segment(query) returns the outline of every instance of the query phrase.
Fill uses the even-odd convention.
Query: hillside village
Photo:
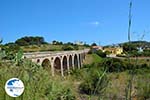
[[[134,41],[130,43],[130,44],[126,42],[125,43],[121,43],[117,45],[100,46],[95,45],[93,46],[92,47],[92,51],[95,52],[99,50],[100,50],[108,55],[106,56],[108,57],[114,57],[118,56],[123,57],[128,56],[126,55],[130,54],[130,56],[144,56],[142,57],[146,56],[150,56],[150,42],[142,41]]]
[[[96,46],[92,46],[92,51],[95,52],[99,50],[104,51],[102,52],[107,52],[107,56],[110,57],[116,57],[117,55],[121,55],[122,54],[123,56],[123,48],[121,47],[106,47]],[[124,55],[125,55],[125,54],[124,53]]]

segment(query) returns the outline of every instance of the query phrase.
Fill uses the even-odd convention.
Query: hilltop
[[[78,44],[69,42],[65,43],[64,43],[60,41],[54,40],[50,43],[46,41],[45,40],[43,37],[35,36],[36,37],[30,36],[25,36],[27,37],[23,37],[19,39],[18,39],[14,42],[8,43],[2,46],[2,48],[10,48],[11,50],[13,49],[17,50],[21,49],[25,52],[29,52],[44,51],[62,51],[75,50],[79,50],[90,47],[88,44]]]

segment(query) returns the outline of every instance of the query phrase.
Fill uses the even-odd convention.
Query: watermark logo
[[[21,95],[23,93],[24,89],[24,85],[22,81],[20,79],[16,78],[12,78],[8,80],[5,85],[5,90],[8,95],[12,97],[17,97]]]

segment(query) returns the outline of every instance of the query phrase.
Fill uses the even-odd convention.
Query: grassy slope
[[[85,57],[84,64],[86,64],[97,63],[101,61],[103,59],[96,54],[87,54],[86,59]]]

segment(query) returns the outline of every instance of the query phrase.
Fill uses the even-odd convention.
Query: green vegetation
[[[44,38],[42,37],[38,37],[40,36],[35,37],[29,36],[31,37],[23,37],[15,41],[15,45],[16,44],[20,46],[34,45],[47,44],[44,40]]]
[[[138,59],[136,56],[136,59],[128,59],[106,58],[106,53],[101,52],[103,51],[91,52],[85,56],[84,64],[81,69],[70,70],[70,75],[63,77],[57,75],[54,77],[52,77],[50,71],[48,71],[41,66],[31,62],[30,60],[22,59],[23,51],[42,51],[47,50],[51,51],[60,50],[73,50],[82,49],[86,46],[81,46],[70,43],[65,44],[61,45],[62,43],[58,42],[57,44],[42,44],[38,45],[36,44],[32,45],[20,46],[14,43],[10,43],[5,45],[1,45],[0,56],[0,100],[13,100],[15,99],[8,96],[5,91],[4,88],[5,83],[9,78],[16,77],[20,78],[25,84],[25,90],[22,96],[14,100],[122,100],[127,100],[131,99],[140,100],[145,100],[150,98],[150,82],[149,84],[150,78],[150,58],[142,59]]]
[[[51,44],[47,42],[46,43],[43,37],[36,36],[36,37],[29,36],[31,37],[23,37],[19,39],[17,39],[13,44],[13,42],[5,44],[6,45],[1,45],[2,49],[3,50],[11,52],[15,50],[18,51],[20,49],[21,49],[25,52],[30,52],[45,51],[61,51],[76,50],[80,50],[85,48],[89,48],[90,46],[88,44],[80,45],[75,44],[70,42],[66,43],[64,43],[60,41],[53,40]]]
[[[2,46],[1,48],[0,55],[1,53],[1,58],[4,59],[10,60],[14,59],[15,56],[18,51],[21,50],[20,46],[19,46],[15,44],[11,44],[13,45],[6,46]]]
[[[64,44],[62,47],[63,52],[64,51],[73,50],[78,50],[79,48],[79,46],[78,45],[74,45]]]
[[[58,42],[60,41],[53,40],[52,43],[54,45],[62,45],[64,43],[62,42]]]
[[[123,47],[123,49],[126,54],[130,54],[130,56],[142,56],[146,57],[150,56],[150,48],[149,50],[150,46],[150,43],[145,41],[135,41],[131,42],[130,44],[128,43],[126,43],[118,44]]]
[[[149,84],[150,78],[150,74],[141,73],[145,75],[139,75],[138,78],[139,78],[137,82],[137,91],[138,89],[137,93],[138,97],[142,100],[145,100],[150,98],[150,93],[149,95],[150,91],[150,82]]]
[[[130,44],[129,42],[121,43],[114,45],[103,46],[105,47],[103,48],[110,47],[117,47],[118,46],[123,48],[123,54],[126,54],[126,57],[128,55],[129,56],[130,54],[130,57],[149,57],[150,55],[150,42],[144,41],[130,41]],[[125,57],[125,55],[120,54],[116,56],[122,57]]]
[[[56,80],[55,78],[50,76],[52,75],[47,71],[43,69],[44,68],[35,64],[30,61],[26,60],[21,60],[21,53],[18,53],[15,58],[16,58],[16,60],[8,61],[9,62],[4,61],[0,61],[0,99],[3,100],[13,100],[13,98],[8,96],[5,91],[4,89],[5,83],[9,78],[16,77],[20,78],[24,83],[25,87],[25,90],[22,96],[21,96],[16,100],[75,100],[75,97],[70,87],[68,87],[68,84],[63,84],[62,81],[63,79],[60,78]]]
[[[43,44],[38,46],[36,45],[22,46],[20,47],[22,48],[24,52],[33,52],[42,51],[40,52],[45,51],[62,51],[62,49],[63,45],[57,45],[47,44]]]
[[[106,68],[107,68],[107,71],[110,72],[119,72],[128,71],[129,69],[129,71],[133,69],[135,70],[140,69],[145,69],[150,70],[150,62],[145,59],[140,60],[132,59],[130,63],[128,59],[124,59],[110,58],[106,58],[104,59],[99,63],[98,62],[99,66]]]
[[[14,99],[10,97],[5,93],[4,89],[5,81],[12,77],[17,77],[24,81],[25,87],[25,91],[23,95],[18,98],[18,100],[72,100],[81,99],[100,100],[98,99],[111,100],[109,99],[117,100],[120,98],[125,99],[125,90],[127,86],[127,83],[129,78],[131,67],[135,68],[135,74],[136,76],[133,83],[134,87],[135,88],[131,91],[136,93],[135,99],[136,98],[148,98],[150,97],[149,92],[150,88],[148,83],[150,76],[150,63],[145,61],[148,61],[146,60],[139,60],[137,65],[135,59],[132,59],[132,60],[131,64],[129,64],[127,59],[102,58],[96,54],[88,54],[86,57],[85,62],[91,59],[91,63],[87,63],[89,64],[83,66],[82,69],[76,69],[72,71],[70,75],[66,76],[63,78],[59,76],[52,77],[50,72],[46,70],[42,67],[31,62],[27,60],[22,60],[21,55],[22,57],[22,51],[19,51],[12,60],[9,61],[3,60],[0,61],[0,78],[1,76],[0,89],[1,90],[0,97],[4,100],[10,100]]]
[[[84,64],[88,64],[97,63],[102,61],[102,58],[96,54],[87,54],[85,60],[84,59]]]
[[[106,57],[106,52],[101,51],[103,50],[99,50],[95,52],[97,55],[103,58]]]
[[[88,47],[83,46],[77,46],[79,45],[74,46],[70,45],[64,45],[66,44],[60,45],[46,44],[41,44],[43,45],[38,45],[40,46],[36,45],[23,46],[19,47],[23,49],[22,50],[25,52],[33,52],[42,51],[40,52],[45,51],[61,51],[76,50],[83,50],[83,49]]]
[[[104,94],[102,93],[104,93],[106,88],[108,84],[108,79],[106,75],[106,71],[101,71],[100,68],[92,68],[92,67],[96,67],[97,66],[92,66],[91,68],[90,66],[88,70],[87,71],[88,75],[87,76],[83,78],[83,82],[80,84],[79,88],[81,93],[84,93],[90,95],[96,95],[96,94],[100,96]]]
[[[92,43],[91,46],[97,46],[97,44],[96,43]]]
[[[149,98],[150,94],[148,94],[149,90],[150,90],[149,83],[148,84],[150,77],[150,62],[144,62],[147,60],[138,60],[139,63],[134,59],[133,58],[131,63],[128,62],[128,59],[118,59],[108,58],[102,59],[101,57],[101,61],[94,64],[92,64],[84,65],[82,69],[73,71],[72,76],[76,80],[78,79],[79,83],[81,80],[81,85],[80,83],[79,88],[81,95],[81,97],[88,98],[91,100],[97,100],[101,99],[106,100],[115,100],[126,99],[128,100],[125,94],[127,93],[128,82],[130,78],[131,71],[134,69],[134,80],[132,84],[133,86],[133,88],[131,92],[131,97],[132,99],[145,98]],[[92,55],[88,55],[87,57],[92,57],[93,53]],[[142,100],[146,100],[144,99],[139,99]],[[100,85],[95,85],[98,84]],[[106,74],[105,72],[106,70]]]

